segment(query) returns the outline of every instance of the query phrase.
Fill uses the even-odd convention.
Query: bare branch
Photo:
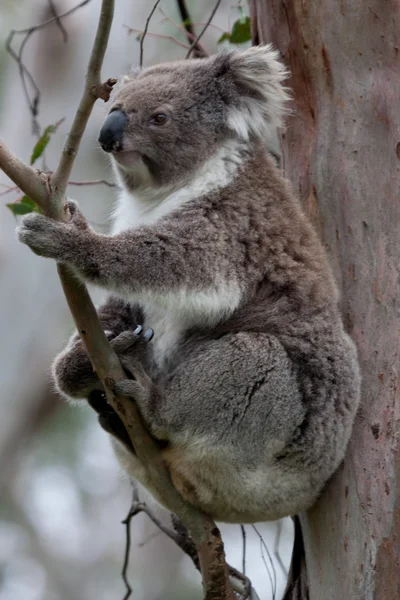
[[[17,62],[25,97],[32,115],[34,132],[38,135],[40,128],[37,119],[40,96],[40,91],[32,75],[26,66],[23,60],[23,55],[25,47],[32,34],[56,22],[63,31],[65,31],[61,24],[61,20],[69,16],[79,9],[90,2],[92,0],[84,0],[61,15],[55,14],[53,18],[47,20],[40,24],[32,26],[28,28],[19,30],[11,30],[7,38],[5,46],[6,50],[15,61]],[[13,49],[12,44],[15,36],[19,35],[24,36],[18,52]],[[33,89],[33,97],[31,98],[28,88],[28,83]],[[49,0],[51,9],[54,6],[52,0]]]
[[[140,40],[140,54],[139,65],[141,69],[143,66],[143,60],[144,44],[144,40],[146,36],[148,29],[149,24],[152,17],[159,4],[160,0],[156,0],[156,1],[146,21],[144,30]]]
[[[225,29],[222,28],[212,23],[208,23],[208,28],[212,28],[221,33],[225,33]],[[193,26],[203,26],[206,24],[203,22],[195,22],[194,21]]]
[[[240,525],[241,529],[242,539],[242,571],[245,576],[246,573],[246,531],[244,525]]]
[[[197,570],[201,572],[199,556],[196,546],[188,530],[182,522],[172,513],[171,517],[173,525],[173,530],[164,525],[154,514],[150,507],[146,503],[140,502],[136,487],[134,488],[132,504],[127,517],[123,522],[124,525],[130,524],[133,517],[142,512],[155,524],[157,528],[176,544],[192,561]],[[253,587],[250,580],[244,575],[229,565],[227,565],[230,579],[233,589],[241,597],[237,600],[259,600],[258,596]],[[124,567],[129,560],[130,538],[127,534],[126,539],[126,549],[124,559]],[[124,600],[129,597],[125,595]]]
[[[33,200],[41,206],[47,201],[48,197],[47,181],[43,174],[32,167],[25,164],[5,146],[4,142],[0,138],[0,167],[6,174],[16,185],[20,189]]]
[[[288,571],[285,566],[283,562],[280,554],[279,549],[280,540],[282,532],[282,519],[280,519],[277,524],[276,534],[274,546],[274,553],[275,557],[278,562],[285,577],[286,579],[288,576]]]
[[[126,528],[126,543],[125,548],[123,565],[121,575],[124,582],[127,590],[123,600],[128,600],[132,592],[132,589],[127,576],[127,571],[129,564],[129,560],[131,545],[131,523],[132,519],[135,515],[132,509],[134,503],[138,500],[138,496],[136,487],[134,486],[131,506],[126,517],[122,522]]]
[[[57,27],[59,28],[63,38],[64,43],[68,43],[68,34],[64,26],[60,17],[57,12],[57,10],[54,3],[54,0],[48,0],[49,7],[51,12],[56,20]]]
[[[59,164],[51,179],[51,185],[55,192],[52,198],[51,211],[59,217],[62,202],[64,198],[74,161],[93,106],[97,98],[101,98],[106,101],[108,100],[112,87],[116,83],[116,79],[108,79],[105,84],[101,84],[101,68],[106,50],[113,17],[114,4],[113,0],[107,2],[103,0],[99,23],[88,66],[84,91],[79,106],[62,152]]]
[[[88,180],[76,181],[72,180],[68,181],[68,185],[77,186],[85,186],[104,185],[108,187],[113,188],[120,189],[118,185],[115,183],[102,179],[97,179],[99,180]]]
[[[12,192],[18,192],[19,190],[18,186],[7,186],[1,183],[2,187],[6,187],[8,189],[6,189],[2,192],[0,192],[0,197],[4,196]]]
[[[87,186],[104,185],[108,187],[113,188],[119,189],[119,186],[115,183],[102,179],[96,180],[88,180],[76,181],[72,180],[68,181],[68,185],[75,186]],[[13,192],[18,193],[22,190],[16,185],[12,186],[8,186],[4,184],[0,184],[1,186],[6,188],[4,191],[0,192],[0,198],[8,194]],[[50,171],[45,173],[51,173]]]
[[[175,23],[165,12],[162,8],[159,8],[159,12],[164,16],[162,22],[166,20],[185,33],[188,39],[190,45],[192,41],[196,40],[196,36],[190,31],[187,30],[186,26]],[[201,44],[197,44],[196,50],[196,57],[206,57],[209,55],[205,49]],[[188,48],[187,46],[184,47]]]
[[[216,5],[215,5],[213,10],[210,15],[210,16],[204,27],[199,34],[196,39],[192,44],[186,55],[186,59],[190,58],[190,56],[192,52],[205,32],[208,28],[218,9],[221,2],[221,0],[217,0]]]
[[[185,0],[177,0],[178,7],[183,27],[182,27],[186,33],[189,43],[196,42],[192,52],[195,58],[198,58],[202,56],[207,56],[207,53],[196,37],[193,27],[192,19],[191,18]]]
[[[145,32],[139,29],[128,27],[130,26],[124,25],[128,31],[128,35],[131,35],[133,33],[138,33],[142,36],[141,40],[144,34],[145,35],[163,39],[167,39],[186,49],[186,50],[190,47],[183,43],[178,40],[174,37],[170,35],[151,32],[147,31]]]
[[[260,541],[260,546],[261,556],[268,574],[270,580],[272,592],[272,600],[275,600],[276,596],[276,587],[277,583],[276,578],[276,572],[274,564],[271,557],[270,553],[262,535],[260,533],[255,525],[251,525],[253,529],[257,535]],[[272,576],[264,555],[264,549],[265,549],[271,565],[273,576]]]

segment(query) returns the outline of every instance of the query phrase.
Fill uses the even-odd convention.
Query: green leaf
[[[16,202],[5,205],[13,212],[14,215],[22,215],[27,214],[31,212],[37,212],[42,213],[40,207],[31,199],[28,196],[24,195]]]
[[[233,26],[232,32],[229,37],[229,41],[234,44],[239,44],[244,43],[251,40],[251,36],[250,17],[242,17],[236,21]]]
[[[29,205],[34,209],[36,210],[37,208],[37,206],[35,202],[28,197],[29,196],[24,195],[19,201],[19,203],[21,203]]]
[[[228,32],[224,32],[220,38],[218,39],[217,43],[219,44],[227,40],[230,40],[230,33]]]
[[[18,203],[10,203],[6,205],[12,212],[15,216],[27,214],[36,211],[34,210],[36,209],[29,204],[24,202],[20,202]]]
[[[54,124],[50,125],[45,128],[43,132],[33,149],[30,161],[31,165],[35,163],[38,158],[42,155],[45,149],[50,141],[51,135],[54,134],[58,127],[64,120],[63,118]]]

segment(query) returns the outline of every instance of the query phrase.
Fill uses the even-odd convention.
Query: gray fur
[[[268,46],[206,59],[167,64],[146,69],[119,88],[112,105],[130,117],[121,142],[112,152],[117,176],[124,188],[117,208],[113,236],[100,235],[87,226],[74,203],[70,203],[71,221],[64,225],[37,214],[25,216],[19,235],[36,253],[69,263],[80,278],[105,287],[113,294],[99,313],[105,330],[114,338],[139,324],[155,329],[154,341],[128,344],[130,333],[114,340],[124,366],[135,377],[118,385],[116,393],[129,393],[137,402],[149,429],[167,445],[163,452],[175,485],[185,498],[216,518],[230,522],[249,522],[274,519],[304,510],[312,504],[344,456],[359,401],[360,378],[354,345],[344,331],[338,308],[338,293],[321,244],[263,143],[271,127],[278,125],[285,108],[286,93],[281,86],[284,70]],[[75,338],[56,360],[53,370],[58,389],[68,397],[83,397],[100,385],[80,342]],[[117,441],[118,456],[129,473],[149,487],[143,465]],[[168,113],[168,121],[161,127],[151,122],[154,113]]]

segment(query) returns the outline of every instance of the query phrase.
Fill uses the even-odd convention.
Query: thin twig
[[[115,188],[119,189],[119,188],[118,184],[102,179],[97,179],[99,180],[88,180],[76,181],[72,180],[68,181],[68,185],[77,186],[85,186],[104,185],[111,188]]]
[[[188,59],[201,38],[209,26],[218,9],[221,2],[221,0],[217,0],[216,4],[210,15],[210,16],[204,27],[199,34],[196,39],[191,45],[191,46],[188,51],[185,58]]]
[[[130,518],[142,512],[170,539],[191,559],[196,569],[201,572],[200,563],[197,548],[185,525],[173,514],[171,515],[174,531],[163,524],[154,514],[151,509],[147,504],[140,501],[136,490],[129,514]],[[240,595],[240,600],[259,600],[258,596],[255,591],[248,577],[230,565],[227,565],[232,586],[235,592]]]
[[[193,24],[185,0],[177,0],[178,7],[184,31],[186,31],[186,33],[189,43],[195,42],[195,45],[193,49],[194,58],[198,58],[202,56],[207,56],[207,53],[196,37],[193,27]]]
[[[260,542],[260,546],[261,556],[267,571],[271,583],[272,595],[272,600],[275,600],[276,596],[276,587],[277,583],[276,578],[276,570],[269,551],[263,537],[260,533],[255,525],[251,525],[253,529],[259,538]],[[265,559],[263,548],[266,551],[272,568],[273,577],[272,578],[271,573]]]
[[[222,28],[212,23],[208,23],[208,28],[212,28],[218,31],[218,32],[225,33],[225,29]],[[206,24],[203,22],[195,22],[194,21],[193,26],[203,26]]]
[[[144,34],[157,38],[163,39],[167,39],[186,49],[186,50],[190,47],[181,42],[171,35],[152,32],[147,31],[145,32],[139,29],[128,27],[130,26],[124,25],[128,31],[128,35],[131,35],[133,33],[138,33],[141,35],[141,39],[142,39]]]
[[[132,592],[132,588],[129,582],[127,574],[127,570],[129,565],[130,552],[131,548],[131,523],[132,519],[135,515],[132,509],[137,493],[135,486],[133,489],[133,494],[131,506],[126,517],[122,522],[125,526],[126,539],[124,557],[122,570],[121,575],[126,587],[126,593],[124,596],[123,600],[128,600]]]
[[[102,179],[97,180],[86,180],[78,181],[70,180],[67,185],[76,186],[87,186],[104,185],[108,187],[113,188],[119,189],[118,184]],[[2,186],[8,188],[1,192],[0,193],[0,197],[4,196],[12,192],[22,192],[18,186],[8,186],[1,184]],[[48,170],[47,173],[52,174]]]
[[[32,26],[24,29],[18,30],[13,30],[13,34],[24,34],[35,31],[38,31],[57,21],[59,19],[63,19],[69,16],[79,9],[88,4],[92,0],[82,0],[82,1],[70,9],[63,13],[47,20],[37,25]]]
[[[58,15],[56,7],[54,3],[54,0],[48,0],[49,7],[51,12],[56,20],[56,24],[60,31],[62,35],[64,43],[68,43],[68,34],[65,28],[59,15]]]
[[[56,22],[61,27],[61,20],[69,16],[92,0],[82,0],[81,2],[64,13],[60,15],[56,14],[53,18],[47,20],[42,23],[20,30],[11,30],[6,40],[5,47],[7,52],[17,63],[25,96],[33,121],[34,132],[38,135],[40,128],[37,119],[40,97],[40,90],[32,74],[26,66],[23,60],[23,55],[25,47],[32,34]],[[13,50],[12,43],[16,35],[24,36],[18,51]],[[33,89],[33,97],[31,98],[28,88],[28,83]],[[51,7],[52,2],[49,0]]]
[[[156,538],[157,538],[162,535],[162,532],[160,531],[155,531],[147,536],[143,541],[137,543],[137,545],[140,549],[141,548],[145,546],[151,541]]]
[[[0,192],[0,197],[4,196],[12,192],[16,192],[20,190],[19,189],[18,186],[8,186],[8,188],[2,192]]]
[[[280,540],[282,532],[282,526],[283,522],[281,518],[277,524],[275,540],[274,547],[274,554],[277,561],[278,562],[285,577],[286,579],[288,576],[288,571],[283,562],[279,551]]]
[[[147,33],[149,24],[152,17],[159,4],[160,0],[156,0],[156,1],[146,21],[143,33],[140,40],[140,54],[139,65],[141,69],[143,66],[143,62],[144,40]]]
[[[245,576],[246,574],[246,533],[245,528],[243,524],[240,525],[241,528],[242,540],[242,571]]]
[[[185,25],[181,25],[175,22],[166,14],[164,10],[160,6],[159,11],[163,16],[163,21],[167,21],[169,22],[180,30],[183,31],[188,39],[189,44],[195,40],[196,40],[196,36],[190,31],[188,31]],[[208,54],[204,47],[200,44],[198,44],[195,50],[196,52],[196,57],[207,57]]]
[[[101,68],[107,46],[111,26],[114,7],[114,0],[107,2],[103,1],[98,27],[88,65],[86,79],[86,84],[75,117],[63,148],[58,166],[51,178],[51,186],[54,191],[51,200],[51,210],[52,214],[59,216],[62,210],[62,204],[76,155],[92,109],[97,98],[101,97],[106,101],[116,80],[110,78],[105,84],[101,84]]]

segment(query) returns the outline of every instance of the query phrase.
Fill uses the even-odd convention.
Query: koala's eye
[[[157,125],[163,125],[167,120],[167,115],[163,113],[157,113],[151,117],[151,122]]]

